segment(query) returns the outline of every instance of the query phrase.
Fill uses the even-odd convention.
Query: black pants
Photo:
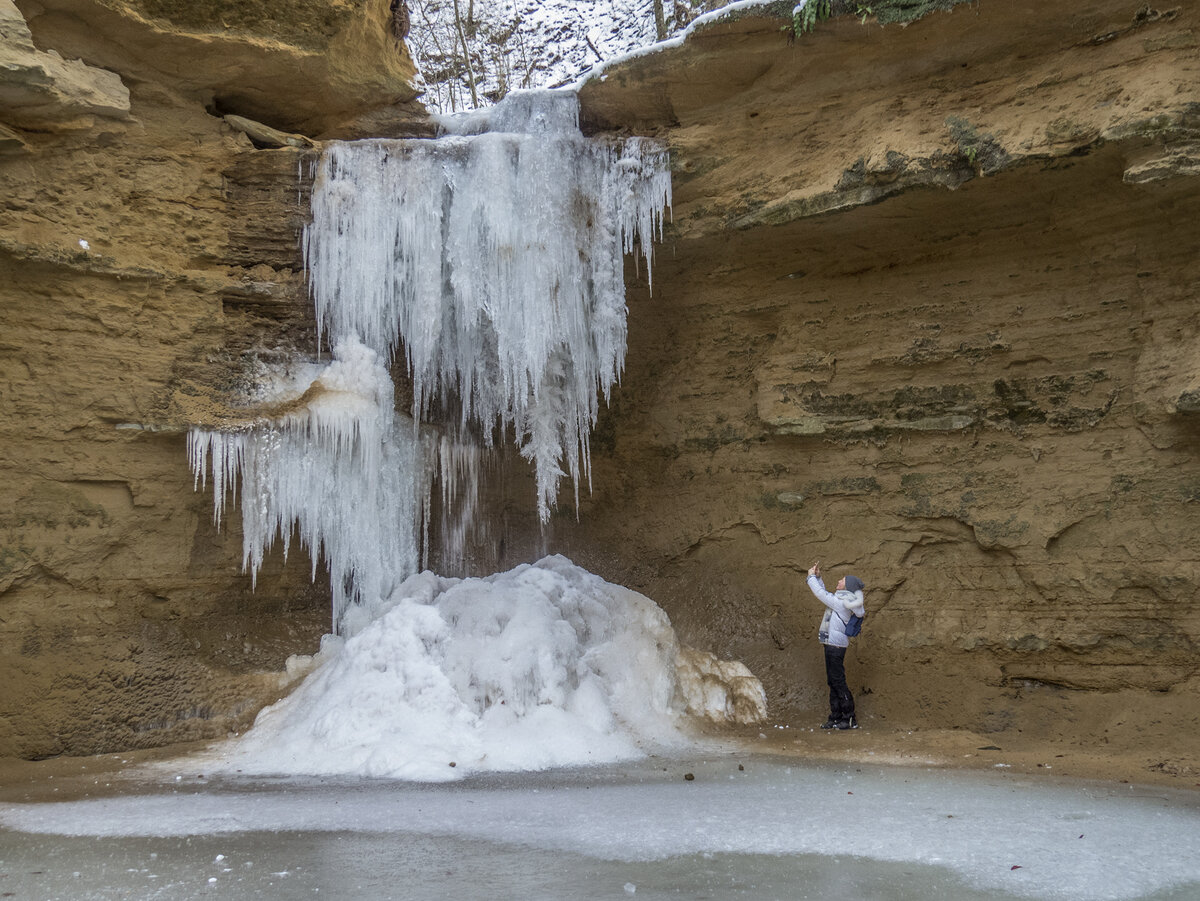
[[[830,696],[830,718],[836,722],[848,721],[855,713],[854,699],[847,685],[844,664],[846,649],[824,644],[825,663]]]

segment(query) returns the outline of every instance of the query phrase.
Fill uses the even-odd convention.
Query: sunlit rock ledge
[[[789,4],[767,4],[722,17],[676,41],[609,66],[583,82],[579,92],[586,129],[669,133],[676,176],[675,224],[678,236],[785,223],[801,218],[844,211],[917,188],[956,189],[968,181],[1025,165],[1043,166],[1117,142],[1128,160],[1127,184],[1188,177],[1195,172],[1194,149],[1200,118],[1191,64],[1200,46],[1196,25],[1182,9],[1135,9],[1112,1],[1064,14],[1039,3],[873,4],[876,15],[855,15],[848,4],[835,4],[835,16],[801,35],[793,32]],[[896,25],[894,7],[923,15]]]
[[[66,56],[163,88],[224,114],[240,115],[274,128],[316,136],[394,132],[424,118],[422,107],[413,102],[423,87],[403,41],[391,33],[388,0],[350,4],[319,0],[258,3],[242,10],[239,4],[159,0],[22,0],[16,4],[25,14],[36,43]]]
[[[129,92],[117,74],[86,65],[78,60],[65,60],[55,51],[41,52],[35,45],[25,20],[11,0],[3,0],[0,5],[0,118],[12,125],[40,130],[90,127],[95,118],[127,118],[130,109]]]

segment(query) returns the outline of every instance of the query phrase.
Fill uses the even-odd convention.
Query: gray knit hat
[[[845,577],[845,586],[847,590],[854,592],[863,590],[865,586],[861,579],[853,575],[849,575]]]

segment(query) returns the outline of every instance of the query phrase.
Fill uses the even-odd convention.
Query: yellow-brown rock
[[[934,13],[903,28],[844,16],[790,42],[776,19],[748,16],[716,24],[669,51],[640,58],[587,84],[581,95],[590,128],[652,130],[671,142],[675,172],[674,224],[656,255],[653,290],[631,294],[627,372],[593,440],[593,494],[554,522],[555,545],[585,566],[657,598],[687,642],[746,662],[766,683],[774,715],[819,717],[826,691],[815,633],[821,609],[803,584],[806,570],[818,558],[833,581],[850,571],[866,580],[869,616],[848,662],[861,713],[904,728],[1017,729],[1092,745],[1185,749],[1195,772],[1200,736],[1200,556],[1199,355],[1200,189],[1195,150],[1200,131],[1199,20],[1191,7],[1156,10],[1119,3],[981,3]]]
[[[213,111],[241,115],[279,129],[304,133],[312,137],[354,134],[366,120],[378,131],[404,129],[395,123],[413,118],[417,111],[406,107],[417,95],[420,83],[406,47],[392,35],[388,0],[134,0],[18,0],[38,43],[60,54],[118,73],[126,80],[152,85]]]
[[[296,652],[311,653],[329,621],[328,589],[303,553],[273,561],[254,593],[241,572],[237,516],[219,533],[212,523],[211,496],[195,490],[186,462],[184,426],[219,420],[249,351],[263,359],[316,349],[296,241],[308,207],[297,177],[314,155],[302,135],[274,150],[258,150],[246,131],[270,137],[270,126],[318,135],[368,118],[398,128],[413,117],[412,63],[389,31],[388,1],[293,4],[22,3],[36,47],[22,46],[31,82],[47,83],[35,64],[87,73],[128,93],[125,110],[86,110],[72,94],[59,102],[42,85],[39,120],[13,91],[0,91],[0,148],[0,252],[0,682],[0,754],[35,756],[148,746],[226,734],[282,690],[285,658]],[[256,120],[233,128],[223,114]]]
[[[1200,233],[1200,23],[1193,8],[1116,3],[884,2],[875,20],[843,15],[793,37],[770,9],[703,27],[680,46],[625,62],[582,89],[586,128],[658,134],[673,148],[675,218],[655,256],[654,295],[631,263],[627,371],[593,437],[593,491],[538,533],[525,480],[516,478],[504,542],[486,550],[500,567],[552,550],[661,602],[686,644],[744,661],[767,686],[772,717],[797,723],[822,716],[825,690],[815,632],[819,611],[802,578],[817,558],[832,578],[853,571],[867,582],[868,621],[848,660],[864,720],[897,728],[1004,730],[1098,747],[1155,748],[1180,772],[1200,770],[1199,672],[1200,386]],[[326,590],[302,556],[272,562],[254,594],[241,574],[236,514],[222,534],[212,527],[209,496],[193,491],[181,429],[188,422],[223,422],[246,360],[311,351],[314,337],[295,240],[307,206],[300,174],[314,155],[298,138],[414,130],[410,70],[382,2],[186,3],[161,0],[20,1],[38,50],[115,73],[130,92],[130,115],[55,135],[0,116],[0,366],[0,752],[30,756],[156,745],[236,729],[277,690],[286,655],[311,652],[328,619]],[[948,6],[903,25],[889,21],[897,7]]]
[[[27,128],[49,130],[91,127],[95,117],[126,118],[129,112],[129,92],[115,73],[89,66],[78,60],[64,60],[54,51],[43,52],[37,49],[24,18],[11,0],[3,0],[0,4],[0,105],[9,123]]]

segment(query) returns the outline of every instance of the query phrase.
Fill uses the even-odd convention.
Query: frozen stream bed
[[[634,763],[513,775],[485,774],[441,785],[360,779],[209,777],[198,774],[147,777],[145,770],[88,777],[89,797],[74,776],[74,800],[0,803],[0,892],[18,899],[200,898],[511,899],[693,898],[730,899],[860,898],[865,899],[1194,899],[1200,896],[1200,795],[1163,788],[1040,780],[1002,774],[815,763],[725,750],[700,759],[648,757]],[[53,797],[42,783],[35,797]]]

